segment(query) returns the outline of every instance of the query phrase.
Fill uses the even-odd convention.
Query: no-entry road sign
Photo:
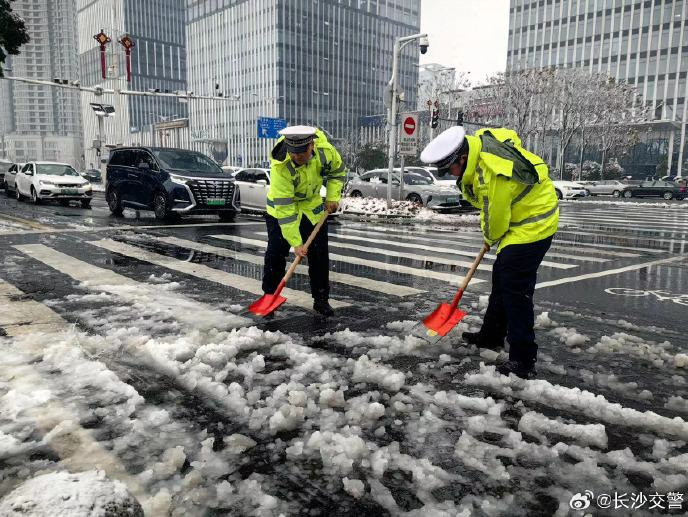
[[[399,150],[400,154],[414,156],[418,154],[418,114],[401,114],[402,130],[400,133],[399,146]]]

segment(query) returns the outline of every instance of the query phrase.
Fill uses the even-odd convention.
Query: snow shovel
[[[459,303],[468,284],[486,252],[490,248],[485,244],[476,258],[466,276],[461,286],[458,290],[451,304],[443,303],[438,306],[435,311],[425,318],[423,323],[428,330],[427,335],[432,336],[439,335],[443,337],[453,329],[461,320],[467,314],[457,308]]]
[[[260,316],[266,316],[272,313],[288,300],[280,295],[286,284],[293,275],[298,265],[299,265],[303,257],[297,256],[286,274],[277,287],[273,294],[265,294],[258,300],[249,306],[249,311],[254,314]],[[317,234],[327,219],[329,213],[325,211],[325,214],[314,228],[304,246],[307,251]]]

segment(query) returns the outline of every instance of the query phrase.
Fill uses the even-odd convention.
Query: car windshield
[[[404,181],[406,185],[429,185],[433,183],[432,179],[416,174],[404,174]],[[398,181],[398,176],[396,176],[394,180]]]
[[[434,179],[430,173],[426,170],[420,167],[408,167],[406,170],[411,173],[419,175],[430,179]]]
[[[36,173],[43,175],[68,176],[80,176],[77,171],[68,165],[52,164],[36,164]]]
[[[153,150],[153,154],[157,158],[164,168],[175,170],[187,170],[203,172],[222,173],[222,169],[214,162],[203,154],[191,151],[179,150]]]

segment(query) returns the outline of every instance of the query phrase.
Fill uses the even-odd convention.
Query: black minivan
[[[116,215],[120,215],[125,207],[142,210],[153,210],[157,219],[168,219],[176,215],[195,214],[217,214],[223,222],[232,221],[240,210],[239,194],[232,177],[227,174],[210,158],[199,152],[181,149],[156,147],[123,147],[111,149],[107,170],[106,198],[110,211]]]

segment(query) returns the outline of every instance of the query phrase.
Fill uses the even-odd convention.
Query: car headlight
[[[40,179],[42,180],[39,180],[40,184],[43,185],[55,186],[56,184],[56,183],[52,181],[44,180]]]
[[[187,179],[176,175],[170,174],[169,177],[170,181],[182,185],[186,185],[187,183]]]

